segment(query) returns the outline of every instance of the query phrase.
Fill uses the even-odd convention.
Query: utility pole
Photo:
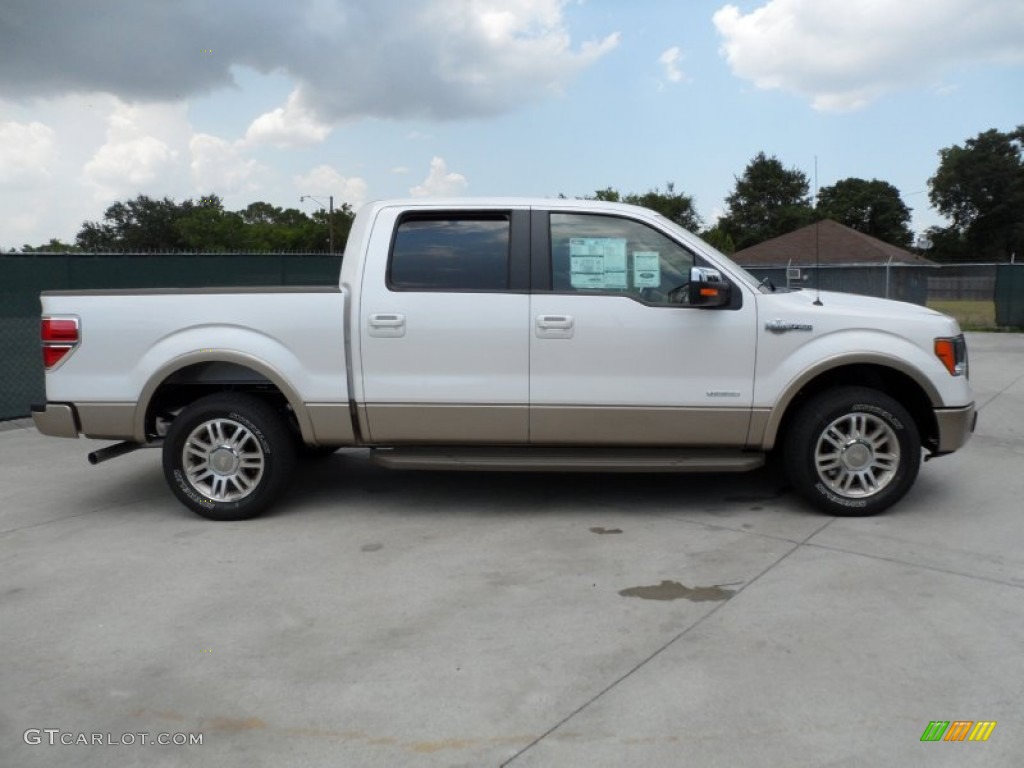
[[[334,212],[333,195],[329,195],[329,251],[332,255],[335,251],[334,244],[334,235],[333,216]],[[303,202],[307,199],[311,199],[323,208],[323,203],[315,197],[310,195],[304,195],[300,197],[300,202]]]

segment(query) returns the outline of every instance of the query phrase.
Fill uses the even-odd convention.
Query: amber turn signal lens
[[[934,348],[935,353],[949,373],[954,376],[964,375],[967,371],[966,344],[963,335],[953,338],[941,338],[935,339]]]

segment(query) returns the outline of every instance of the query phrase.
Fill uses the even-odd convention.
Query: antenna
[[[815,281],[816,297],[813,303],[816,306],[823,306],[820,297],[820,220],[815,212],[816,217],[815,226]],[[814,157],[814,206],[816,212],[818,201],[818,159],[816,154]]]

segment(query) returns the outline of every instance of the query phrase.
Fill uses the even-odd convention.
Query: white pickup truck
[[[368,447],[375,462],[394,468],[678,472],[751,471],[775,451],[798,494],[833,515],[876,514],[904,496],[918,475],[923,449],[929,458],[957,450],[968,440],[976,421],[964,338],[955,320],[920,306],[844,294],[778,289],[758,281],[701,240],[651,210],[599,201],[483,199],[438,201],[385,201],[367,204],[355,218],[336,287],[58,291],[42,293],[42,342],[48,403],[32,406],[35,424],[43,435],[122,440],[89,456],[93,464],[145,445],[162,445],[163,469],[172,491],[187,507],[210,519],[237,520],[261,513],[283,492],[298,456],[349,446]]]

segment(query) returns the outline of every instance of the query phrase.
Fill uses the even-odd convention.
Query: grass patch
[[[956,318],[963,330],[970,331],[989,331],[998,329],[996,322],[994,301],[978,300],[929,300],[926,305],[930,308]]]

